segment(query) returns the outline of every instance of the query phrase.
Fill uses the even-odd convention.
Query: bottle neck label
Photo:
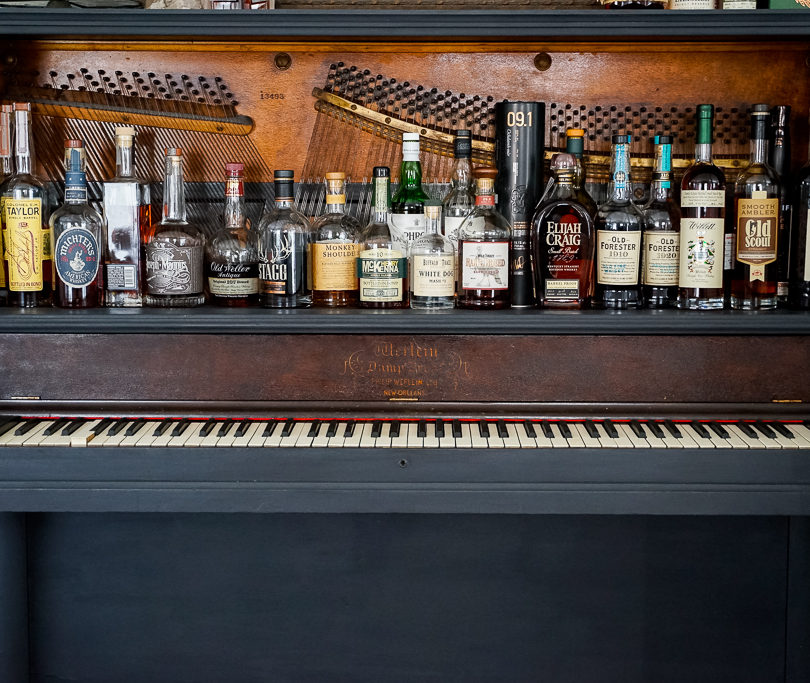
[[[244,195],[243,180],[237,177],[230,177],[226,180],[225,193],[225,197],[241,197]]]
[[[482,195],[477,195],[476,197],[475,206],[495,207],[495,196],[491,194],[484,194]]]
[[[613,167],[611,176],[612,194],[613,198],[620,198],[624,199],[629,197],[630,175],[629,145],[621,143],[614,145],[613,160]]]
[[[91,284],[96,278],[99,267],[99,247],[95,236],[90,231],[83,228],[69,228],[60,234],[54,246],[54,265],[60,281],[70,288],[84,288]]]

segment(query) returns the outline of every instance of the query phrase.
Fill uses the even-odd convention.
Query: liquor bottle
[[[357,259],[357,268],[359,304],[363,308],[407,308],[409,296],[407,278],[407,252],[403,252],[394,241],[388,222],[390,195],[390,171],[388,167],[379,166],[373,168],[373,211],[371,220],[362,233],[362,243]]]
[[[425,228],[424,203],[430,199],[422,186],[422,172],[420,157],[419,135],[415,133],[403,133],[402,140],[403,160],[401,165],[399,186],[392,199],[389,223],[394,240],[403,253],[407,254],[412,241],[423,234]]]
[[[673,306],[677,300],[678,286],[679,248],[681,212],[672,195],[671,180],[671,159],[672,137],[665,135],[655,135],[655,160],[650,199],[643,211],[645,222],[643,234],[642,269],[642,292],[645,304],[648,308],[663,308]]]
[[[25,308],[50,305],[52,292],[52,272],[50,230],[48,226],[44,183],[33,174],[34,164],[33,139],[31,125],[31,105],[27,103],[14,103],[15,132],[15,158],[16,172],[4,183],[3,198],[3,221],[5,256],[8,267],[9,305]]]
[[[497,173],[496,169],[483,167],[475,170],[476,186],[476,207],[462,224],[459,235],[458,272],[458,306],[465,308],[506,308],[510,306],[509,282],[510,272],[510,246],[511,228],[509,222],[495,209],[494,183]]]
[[[726,184],[724,174],[712,161],[713,124],[714,106],[709,104],[700,104],[696,112],[697,128],[695,154],[695,161],[685,172],[681,182],[681,217],[677,307],[681,309],[722,309],[724,305],[723,279],[725,266],[724,252],[733,248],[725,233]]]
[[[257,229],[259,236],[259,298],[262,305],[269,308],[294,308],[309,307],[312,302],[311,272],[309,267],[311,243],[313,239],[312,227],[308,219],[294,208],[294,172],[290,170],[277,170],[274,174],[275,200],[273,208],[262,216]]]
[[[426,229],[425,233],[412,243],[410,255],[410,281],[411,295],[410,304],[413,309],[440,310],[453,308],[455,303],[456,261],[456,250],[451,240],[440,232],[442,207],[434,204],[425,205]]]
[[[50,217],[51,242],[53,246],[53,264],[56,277],[54,283],[54,302],[56,306],[67,308],[91,308],[100,306],[103,300],[103,272],[101,268],[104,222],[100,214],[87,203],[87,179],[84,170],[84,149],[82,141],[66,140],[65,145],[67,163],[64,202]]]
[[[808,231],[810,224],[810,150],[808,156],[808,161],[800,170],[797,175],[795,192],[797,204],[796,209],[793,213],[793,223],[791,247],[789,302],[792,307],[806,310],[810,308],[810,235]]]
[[[127,126],[115,128],[116,176],[103,183],[103,211],[106,222],[105,255],[105,304],[109,307],[137,307],[143,305],[144,273],[141,246],[151,230],[151,201],[149,185],[136,177],[134,150],[135,128]]]
[[[255,304],[258,300],[258,277],[259,265],[257,232],[247,229],[246,223],[243,176],[244,172],[244,163],[227,163],[226,167],[225,200],[223,227],[208,240],[206,246],[206,272],[208,288],[212,303],[223,306],[243,307]]]
[[[780,219],[777,243],[777,306],[784,307],[788,306],[789,291],[790,253],[792,217],[792,181],[790,177],[791,164],[790,119],[791,108],[785,104],[771,108],[771,123],[769,141],[768,161],[780,180]]]
[[[630,157],[629,153],[630,135],[612,134],[612,147],[611,172],[608,190],[608,200],[598,208],[596,225],[597,237],[597,272],[594,302],[598,306],[618,309],[635,308],[641,306],[640,263],[643,217],[641,212],[632,201],[632,187],[630,175]]]
[[[4,248],[2,222],[3,204],[2,194],[7,180],[13,175],[13,149],[12,145],[13,135],[13,107],[9,105],[0,105],[0,307],[8,304],[8,285],[7,266],[4,256]]]
[[[457,251],[458,231],[463,221],[474,210],[475,198],[472,175],[471,156],[472,151],[471,142],[471,133],[467,130],[459,130],[455,132],[454,145],[454,164],[450,190],[442,202],[442,232],[451,242]]]
[[[749,165],[742,170],[735,183],[734,214],[736,261],[731,282],[731,307],[735,309],[771,309],[777,306],[777,256],[781,190],[779,180],[775,172],[767,163],[767,143],[770,114],[768,104],[755,104],[751,111],[751,156]]]
[[[551,163],[551,170],[554,177],[553,187],[538,207],[532,222],[532,266],[537,303],[540,307],[559,308],[582,308],[588,305],[594,290],[594,267],[596,206],[591,202],[586,204],[583,199],[590,200],[589,196],[575,185],[578,169],[576,158],[570,154],[556,154]]]
[[[182,150],[178,148],[167,148],[165,154],[165,171],[162,219],[148,238],[144,247],[147,291],[145,301],[146,306],[163,307],[192,307],[204,303],[203,259],[205,240],[199,228],[187,221],[185,199]]]
[[[331,172],[326,174],[326,204],[327,212],[313,223],[312,266],[312,305],[320,307],[344,307],[356,305],[358,298],[358,281],[356,273],[356,258],[360,248],[359,240],[360,226],[355,218],[346,213],[346,200],[345,196],[346,182],[344,172]]]

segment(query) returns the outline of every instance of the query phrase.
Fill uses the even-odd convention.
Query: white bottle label
[[[414,214],[395,214],[393,213],[389,215],[389,226],[391,233],[392,239],[398,249],[407,254],[413,241],[425,233],[426,225],[426,218],[424,213]]]
[[[715,0],[669,0],[669,9],[674,10],[711,10],[715,9]]]
[[[598,261],[597,278],[598,284],[619,285],[637,285],[639,281],[639,268],[641,237],[641,231],[619,231],[597,230],[597,237],[598,244],[597,257]]]
[[[681,208],[724,208],[726,195],[725,190],[683,190],[681,193],[681,199],[680,204]]]
[[[455,255],[443,254],[434,255],[413,255],[412,260],[412,291],[415,296],[450,297],[454,296],[455,282]]]
[[[643,283],[647,285],[662,286],[673,286],[678,284],[679,246],[680,235],[674,231],[661,232],[651,231],[644,234],[644,258]]]
[[[703,288],[718,289],[722,287],[723,279],[723,250],[725,238],[724,233],[724,218],[681,218],[681,242],[679,277],[679,286],[683,288]]]
[[[460,265],[461,271],[461,287],[466,290],[476,290],[480,289],[493,290],[508,290],[509,242],[475,242],[463,241],[461,249],[463,260]]]

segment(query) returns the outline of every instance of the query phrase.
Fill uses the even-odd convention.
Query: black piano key
[[[251,425],[250,421],[241,421],[234,434],[234,438],[239,438],[244,437]]]
[[[655,422],[651,422],[647,424],[647,425],[654,437],[660,439],[664,439],[665,435],[659,423]]]
[[[599,439],[600,434],[594,423],[589,420],[585,420],[584,426],[589,436],[593,439]]]
[[[142,427],[145,421],[145,418],[139,418],[134,420],[127,429],[124,434],[125,437],[130,437],[135,435]]]
[[[170,435],[172,437],[177,437],[183,434],[189,423],[189,420],[183,419],[176,423]]]
[[[750,438],[758,438],[756,431],[752,428],[750,424],[744,422],[740,422],[736,424],[740,430],[747,436]]]
[[[336,436],[338,426],[338,422],[332,420],[328,425],[326,433],[326,438],[332,438]]]
[[[267,422],[263,431],[262,438],[271,436],[274,432],[279,422],[273,420]]]
[[[509,433],[506,427],[504,420],[498,420],[496,424],[497,432],[499,437],[504,439],[509,437]]]
[[[675,423],[670,420],[666,420],[664,423],[667,429],[674,438],[679,439],[684,438],[680,430]]]
[[[716,435],[723,439],[729,439],[730,436],[727,430],[720,424],[715,422],[708,423],[710,429],[715,432]]]
[[[280,435],[282,439],[290,436],[295,426],[295,421],[290,417],[285,423]]]
[[[445,424],[443,420],[437,420],[435,424],[435,429],[436,439],[440,439],[445,437]]]
[[[794,439],[795,437],[793,433],[784,425],[778,422],[773,422],[769,425],[782,436],[789,439]]]
[[[213,430],[217,423],[212,419],[208,419],[202,426],[199,432],[199,437],[207,437]]]
[[[481,419],[478,424],[479,435],[483,438],[489,438],[490,434],[488,426],[486,422]]]
[[[524,425],[528,438],[536,438],[537,436],[536,431],[532,422],[527,421]]]
[[[319,421],[314,421],[311,425],[309,431],[308,429],[307,438],[315,438],[318,434],[320,427],[322,423]]]
[[[161,420],[154,430],[152,436],[155,437],[159,437],[163,435],[167,431],[171,424],[170,420]]]
[[[353,436],[356,426],[356,421],[348,421],[345,426],[344,433],[344,438],[350,438]]]
[[[643,427],[638,420],[631,420],[629,424],[630,428],[634,435],[640,438],[646,438],[646,433]]]
[[[542,432],[547,439],[550,439],[554,437],[554,434],[550,424],[547,420],[543,420],[540,424]]]
[[[711,435],[704,425],[698,422],[693,422],[691,425],[696,432],[699,436],[705,439],[710,439]]]
[[[380,438],[383,424],[381,420],[376,420],[372,423],[371,438]]]
[[[61,430],[61,436],[69,436],[76,432],[82,425],[83,421],[78,420],[74,420]]]
[[[563,438],[568,439],[572,438],[573,436],[572,432],[568,424],[564,422],[558,422],[558,427]]]
[[[775,439],[776,435],[770,426],[760,421],[757,421],[754,426],[759,431],[768,439]]]
[[[217,433],[217,437],[220,438],[225,437],[234,422],[231,420],[225,420],[221,425]]]
[[[613,423],[609,421],[604,421],[602,424],[608,437],[615,439],[619,438],[619,434],[617,429]]]
[[[400,436],[401,422],[396,420],[392,422],[389,432],[390,438],[396,438]]]
[[[14,432],[14,436],[19,436],[23,435],[27,433],[33,429],[38,421],[30,420],[22,423]]]
[[[121,432],[124,428],[130,422],[127,420],[117,420],[110,428],[107,433],[107,436],[114,436]]]
[[[452,420],[452,435],[454,439],[462,438],[462,433],[461,422],[458,420]]]
[[[43,436],[50,436],[56,433],[62,429],[67,424],[68,420],[64,419],[59,419],[43,431]]]
[[[425,438],[427,435],[427,426],[425,420],[420,420],[417,424],[417,438]]]
[[[0,436],[8,432],[18,422],[18,418],[7,418],[7,419],[0,421]]]
[[[106,418],[102,420],[91,429],[91,433],[95,436],[97,436],[103,432],[112,422],[112,419]]]

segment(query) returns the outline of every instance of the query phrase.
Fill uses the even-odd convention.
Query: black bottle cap
[[[294,171],[290,170],[276,170],[274,173],[274,182],[275,196],[276,200],[286,200],[293,198]]]
[[[661,134],[656,134],[655,137],[655,144],[673,144],[673,137],[669,135]]]
[[[390,168],[385,166],[375,166],[373,169],[373,178],[390,178]]]
[[[468,130],[455,130],[454,147],[454,154],[455,158],[471,158],[472,147],[471,146],[471,132]]]
[[[631,136],[624,134],[618,134],[614,133],[612,136],[612,144],[629,144],[631,140]]]
[[[294,171],[290,170],[275,170],[274,173],[274,181],[288,181],[292,182],[294,178]]]
[[[767,138],[767,134],[770,123],[770,107],[766,104],[756,104],[751,107],[751,139],[762,140]]]

